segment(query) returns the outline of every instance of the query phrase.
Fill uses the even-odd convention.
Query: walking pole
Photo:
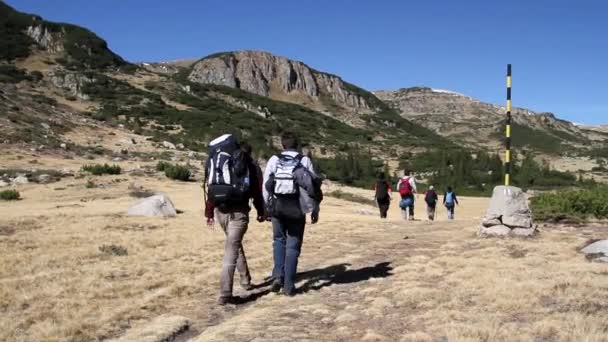
[[[507,102],[506,113],[507,117],[506,122],[506,131],[505,129],[506,136],[505,145],[506,143],[505,156],[505,185],[506,187],[510,186],[511,176],[511,124],[512,120],[511,111],[511,87],[512,83],[511,76],[511,64],[507,64]]]

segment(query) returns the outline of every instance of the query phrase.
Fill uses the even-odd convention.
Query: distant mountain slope
[[[395,91],[375,91],[375,95],[392,106],[404,117],[454,141],[458,141],[471,146],[494,149],[502,147],[504,139],[504,123],[506,111],[504,107],[485,103],[468,96],[450,91],[438,90],[426,87],[402,88]],[[603,137],[593,134],[567,121],[558,119],[551,113],[538,113],[522,108],[514,108],[512,112],[514,120],[513,141],[517,146],[548,153],[554,153],[567,149],[586,148],[595,141],[602,141]]]

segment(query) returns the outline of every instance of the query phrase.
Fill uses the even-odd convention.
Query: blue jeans
[[[295,290],[295,279],[297,271],[298,258],[300,254],[303,239],[305,223],[305,218],[294,220],[281,219],[272,217],[273,235],[273,256],[274,260],[273,277],[275,281],[279,281],[283,283],[283,291],[286,293],[293,293]]]

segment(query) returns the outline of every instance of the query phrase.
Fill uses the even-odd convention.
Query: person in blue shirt
[[[443,198],[443,203],[446,208],[448,212],[448,219],[453,221],[454,217],[454,213],[455,205],[459,205],[457,197],[451,186],[448,186]]]

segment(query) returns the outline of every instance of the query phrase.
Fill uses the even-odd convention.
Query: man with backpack
[[[443,203],[445,206],[448,212],[448,219],[453,221],[454,217],[454,213],[455,205],[459,205],[456,195],[451,186],[448,186],[447,189],[446,193],[444,194]]]
[[[429,189],[425,192],[425,201],[427,205],[427,214],[429,221],[433,221],[435,216],[436,206],[438,200],[438,196],[435,190],[433,185],[430,185]]]
[[[381,172],[375,185],[375,200],[377,204],[380,211],[380,218],[387,218],[387,213],[389,208],[392,197],[392,189],[390,184],[385,178],[384,172]]]
[[[400,206],[402,210],[403,215],[404,219],[409,220],[414,220],[414,209],[415,199],[414,194],[417,192],[416,187],[416,182],[415,178],[410,170],[406,169],[404,171],[404,177],[399,180],[397,187],[401,197]]]
[[[261,185],[258,172],[251,156],[242,150],[234,136],[229,134],[225,134],[209,143],[209,157],[205,164],[205,190],[206,200],[205,213],[208,227],[213,228],[217,220],[226,236],[223,265],[220,277],[220,295],[218,305],[235,304],[239,301],[233,294],[233,281],[235,269],[240,273],[240,285],[246,290],[251,290],[251,279],[242,243],[243,238],[248,228],[250,207],[249,200],[253,198],[253,203],[257,211],[257,220],[261,222],[265,221],[264,209]]]
[[[296,136],[291,133],[284,133],[281,138],[283,152],[270,158],[267,164],[264,174],[264,197],[267,208],[267,213],[271,218],[273,230],[273,256],[274,262],[272,292],[278,292],[282,289],[284,294],[288,296],[295,296],[295,282],[298,260],[301,250],[306,220],[306,214],[311,213],[311,224],[317,223],[319,216],[319,205],[322,200],[321,181],[316,175],[310,157],[302,156],[298,151],[298,142]]]

